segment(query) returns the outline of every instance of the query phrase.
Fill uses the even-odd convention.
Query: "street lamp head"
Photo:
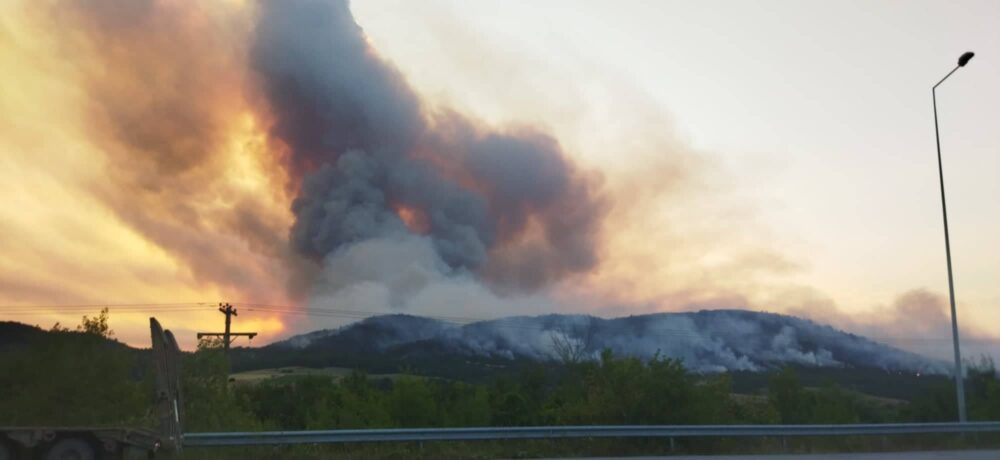
[[[959,59],[958,60],[958,64],[960,67],[964,67],[974,56],[974,52],[968,51],[961,55]]]

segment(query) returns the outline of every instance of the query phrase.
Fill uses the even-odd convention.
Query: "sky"
[[[291,203],[303,196],[311,162],[298,167],[295,143],[276,130],[285,115],[273,91],[258,81],[274,68],[254,62],[268,10],[250,2],[218,1],[195,11],[179,2],[152,2],[155,15],[137,11],[139,25],[99,22],[117,15],[99,11],[107,2],[56,9],[53,3],[12,2],[0,17],[0,133],[0,292],[0,318],[48,326],[57,321],[71,325],[103,305],[112,305],[112,327],[125,342],[144,344],[146,315],[156,314],[190,346],[195,331],[217,329],[223,321],[214,304],[227,300],[242,308],[237,327],[260,332],[264,342],[376,312],[392,311],[469,318],[577,311],[606,316],[704,308],[747,308],[797,314],[930,354],[948,356],[947,286],[930,89],[968,49],[978,55],[937,89],[959,321],[972,349],[1000,336],[1000,249],[992,237],[1000,233],[1000,91],[995,76],[1000,74],[1000,4],[989,1],[520,2],[367,0],[349,5],[368,50],[399,76],[426,113],[456,113],[475,130],[519,139],[528,130],[552,138],[572,183],[553,206],[525,211],[528,224],[488,249],[491,260],[502,260],[549,229],[580,202],[591,217],[582,232],[594,261],[555,272],[542,286],[510,286],[500,264],[442,269],[438,235],[407,218],[409,202],[397,195],[393,209],[409,228],[407,239],[372,239],[338,246],[310,261],[288,244],[290,230],[304,219]],[[301,308],[334,308],[355,313],[316,318],[292,312]],[[443,115],[427,115],[429,129],[450,146]],[[319,43],[314,61],[320,68],[326,48]],[[493,210],[500,197],[483,191]],[[550,236],[544,242],[559,250],[561,240]]]

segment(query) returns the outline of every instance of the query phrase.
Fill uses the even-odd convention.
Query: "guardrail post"
[[[781,439],[783,453],[788,451],[787,442],[787,436],[782,436]]]
[[[672,453],[675,452],[675,441],[674,437],[671,437],[669,438],[670,450]]]

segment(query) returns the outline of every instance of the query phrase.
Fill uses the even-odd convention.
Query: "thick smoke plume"
[[[200,284],[218,287],[222,293],[275,302],[284,298],[283,273],[287,251],[284,236],[289,218],[280,164],[266,152],[266,139],[254,132],[254,119],[245,94],[247,90],[246,45],[241,44],[252,26],[252,16],[232,5],[162,1],[73,0],[40,7],[58,29],[75,31],[61,42],[63,53],[72,58],[74,75],[86,95],[84,120],[92,141],[106,156],[106,173],[90,187],[124,223],[178,260],[182,273]]]
[[[545,56],[526,63],[504,46],[465,49],[474,57],[491,56],[473,66],[479,79],[522,103],[511,113],[549,122],[565,143],[531,126],[496,128],[422,100],[399,71],[375,52],[344,1],[190,2],[171,0],[38,0],[11,7],[0,30],[0,58],[11,76],[0,109],[1,146],[17,160],[0,165],[16,208],[0,226],[10,242],[8,273],[0,273],[6,303],[103,302],[116,295],[125,300],[218,300],[321,304],[376,313],[390,306],[415,312],[493,317],[495,312],[587,311],[606,315],[702,307],[809,309],[801,314],[815,319],[837,305],[782,294],[786,275],[798,273],[799,264],[768,242],[767,232],[755,228],[752,207],[728,201],[727,179],[711,156],[693,150],[668,129],[673,122],[642,92],[575,93],[573,87],[599,73],[585,67],[567,74],[545,74],[546,81],[575,81],[561,94],[548,94],[552,84],[517,84],[509,75],[544,75]],[[860,323],[849,316],[833,322],[847,329],[903,338],[896,343],[918,349],[951,350],[944,302],[920,292]],[[600,165],[600,178],[571,162],[563,144],[580,160]],[[278,333],[291,316],[252,329]],[[794,339],[778,329],[777,346]],[[37,261],[25,274],[23,260]],[[973,331],[966,339],[986,339]]]
[[[428,237],[446,273],[475,275],[497,290],[532,291],[569,275],[590,269],[597,261],[597,234],[604,209],[596,180],[574,167],[553,138],[531,129],[492,130],[454,112],[433,111],[422,103],[397,70],[374,53],[344,1],[262,2],[251,54],[252,64],[259,76],[274,122],[270,134],[283,145],[290,172],[302,184],[291,208],[295,216],[290,243],[299,254],[320,261],[361,242],[410,235]]]

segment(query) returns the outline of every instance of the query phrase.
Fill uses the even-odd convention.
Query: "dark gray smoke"
[[[297,0],[262,3],[251,56],[275,120],[271,135],[285,144],[292,176],[302,184],[292,208],[296,219],[290,234],[293,247],[301,254],[319,261],[354,243],[406,232],[426,235],[449,271],[474,273],[495,288],[536,289],[569,274],[590,269],[596,262],[596,233],[604,210],[593,179],[575,169],[552,137],[531,130],[501,131],[480,127],[475,121],[451,112],[430,113],[396,69],[374,54],[344,1]],[[408,227],[398,214],[404,208],[415,214],[421,225]]]

